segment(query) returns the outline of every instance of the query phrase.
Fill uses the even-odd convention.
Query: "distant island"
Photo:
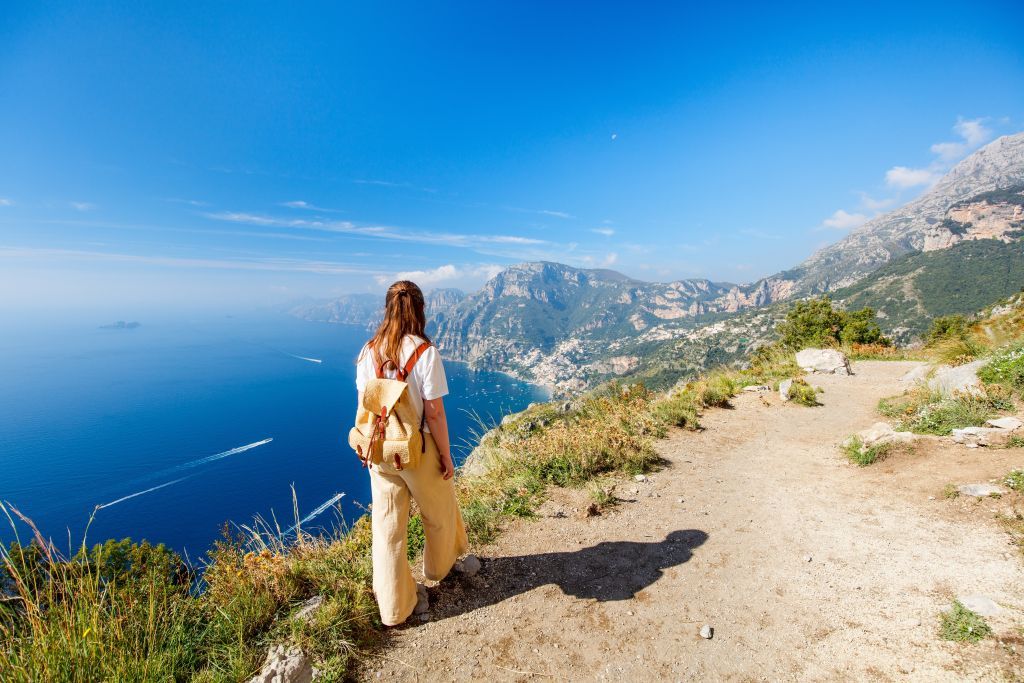
[[[100,329],[135,329],[141,326],[141,322],[133,321],[128,322],[124,321],[116,321],[116,322],[100,326]]]

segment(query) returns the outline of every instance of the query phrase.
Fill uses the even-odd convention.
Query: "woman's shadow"
[[[664,540],[652,542],[615,541],[602,543],[576,551],[500,557],[486,560],[479,575],[473,579],[461,578],[456,574],[445,580],[443,589],[438,591],[432,612],[435,619],[443,619],[494,604],[546,584],[556,584],[564,594],[583,599],[593,599],[600,602],[628,600],[660,578],[665,569],[686,563],[692,556],[693,550],[707,541],[708,535],[704,531],[689,529],[670,532]]]

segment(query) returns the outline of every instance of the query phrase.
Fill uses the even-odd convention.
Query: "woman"
[[[433,346],[427,346],[406,378],[410,398],[424,420],[424,453],[418,467],[398,469],[386,460],[371,467],[373,589],[377,599],[383,624],[391,626],[403,623],[413,612],[426,610],[426,589],[415,582],[407,557],[407,529],[411,497],[419,507],[426,539],[423,554],[423,573],[429,580],[441,580],[449,573],[459,555],[466,551],[468,544],[465,528],[456,500],[453,481],[454,469],[443,399],[448,392],[444,368],[439,354]],[[384,377],[394,378],[424,342],[429,343],[425,330],[424,297],[419,287],[411,281],[398,281],[386,293],[384,318],[371,340],[363,347],[358,358],[356,382],[361,402],[366,383],[381,371]]]

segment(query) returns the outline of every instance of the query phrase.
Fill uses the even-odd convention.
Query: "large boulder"
[[[314,668],[311,659],[299,649],[294,647],[287,648],[283,645],[278,645],[270,649],[266,660],[260,672],[251,678],[248,683],[311,683],[314,677]]]
[[[822,374],[852,375],[848,358],[842,352],[832,349],[807,348],[800,351],[796,354],[796,361],[799,367],[806,372]]]
[[[957,394],[968,394],[979,395],[983,394],[982,384],[977,374],[979,369],[986,364],[986,360],[977,360],[970,363],[958,366],[941,366],[936,369],[932,377],[928,380],[927,385],[930,389],[946,396],[951,396]]]

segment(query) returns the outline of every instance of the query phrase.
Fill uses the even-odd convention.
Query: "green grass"
[[[1024,436],[1018,435],[1011,435],[1007,440],[1004,445],[1005,448],[1024,448]]]
[[[619,502],[614,492],[615,487],[595,480],[588,485],[588,494],[591,500],[600,508],[606,508],[614,506]]]
[[[984,366],[978,371],[978,376],[985,384],[1000,385],[1024,398],[1024,344],[1018,344],[999,352]]]
[[[1020,492],[1024,492],[1024,469],[1017,469],[1008,473],[1004,478],[1003,483],[1012,490]]]
[[[972,426],[981,426],[999,410],[1013,408],[1012,403],[997,392],[990,392],[982,396],[962,395],[951,397],[919,388],[907,392],[901,396],[883,399],[879,402],[878,412],[887,417],[898,420],[898,429],[919,434],[948,435],[954,430]]]
[[[895,444],[890,441],[880,443],[867,447],[859,436],[854,435],[845,442],[842,448],[849,461],[859,466],[864,467],[884,459],[893,452]]]
[[[941,614],[940,619],[940,636],[945,640],[976,643],[992,634],[991,629],[980,615],[966,608],[959,601],[954,600],[950,610]]]
[[[959,498],[961,494],[958,488],[955,484],[951,483],[947,483],[944,487],[942,493],[944,499],[951,500]]]

